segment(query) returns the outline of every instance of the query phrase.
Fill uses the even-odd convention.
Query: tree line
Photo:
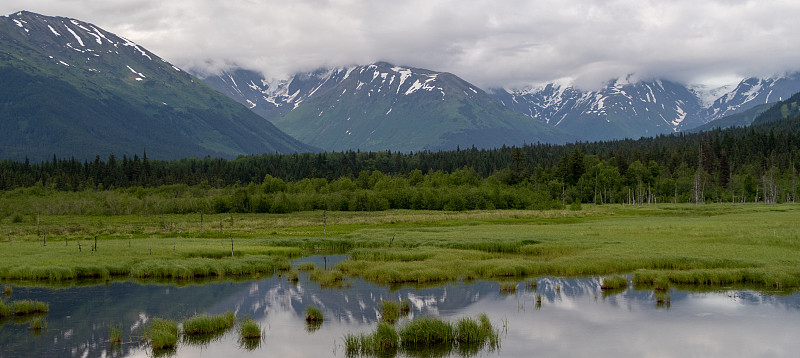
[[[181,187],[180,194],[202,199],[189,206],[207,212],[289,212],[299,210],[382,210],[394,208],[448,210],[504,208],[554,208],[576,203],[626,203],[630,204],[704,202],[793,202],[797,200],[798,175],[795,161],[800,153],[799,116],[745,128],[736,128],[693,134],[662,135],[652,138],[560,145],[536,144],[487,150],[474,148],[435,152],[423,151],[414,153],[349,151],[328,153],[274,154],[243,156],[230,160],[209,157],[165,161],[148,159],[147,155],[117,158],[113,154],[104,160],[98,157],[91,161],[57,158],[40,163],[0,161],[0,189],[6,193],[27,188],[64,192],[115,191],[140,198],[168,191],[173,200],[181,197],[174,191],[158,189]]]

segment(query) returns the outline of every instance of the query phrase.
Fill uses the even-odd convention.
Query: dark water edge
[[[167,352],[166,356],[187,357],[263,356],[302,357],[345,356],[342,337],[347,333],[371,332],[380,320],[380,300],[409,300],[413,306],[409,317],[436,316],[453,321],[461,317],[486,313],[501,333],[501,350],[472,352],[477,356],[520,357],[536,356],[559,357],[585,356],[604,357],[692,357],[791,357],[800,356],[800,340],[796,339],[800,318],[800,295],[763,293],[740,288],[717,288],[704,293],[670,289],[668,302],[657,303],[657,292],[631,287],[609,293],[600,289],[601,278],[564,279],[547,277],[538,279],[536,289],[526,289],[524,281],[517,281],[517,292],[508,294],[501,293],[497,282],[480,281],[452,283],[436,287],[385,287],[350,278],[342,289],[323,289],[301,272],[297,285],[279,276],[247,280],[213,280],[178,285],[161,283],[129,281],[55,287],[30,287],[12,283],[12,300],[35,299],[50,303],[50,312],[46,315],[47,329],[38,334],[29,329],[29,319],[7,319],[0,322],[0,357],[139,357],[154,356],[150,347],[140,341],[144,326],[153,316],[180,320],[197,313],[215,314],[233,310],[238,318],[251,317],[261,325],[266,334],[253,350],[241,343],[235,330],[199,343],[181,342],[175,352]],[[325,320],[320,327],[308,327],[303,319],[307,304],[322,308]],[[122,324],[122,344],[110,344],[109,339],[110,326]],[[335,265],[339,257],[312,257],[297,261],[313,261],[319,267]]]

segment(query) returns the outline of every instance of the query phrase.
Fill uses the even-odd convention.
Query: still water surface
[[[536,290],[526,290],[522,281],[516,294],[500,294],[497,282],[478,281],[428,288],[388,288],[350,278],[348,287],[340,289],[323,289],[302,274],[297,285],[279,277],[237,282],[215,282],[182,286],[128,282],[114,282],[104,285],[61,288],[31,288],[13,285],[13,300],[34,299],[48,302],[47,329],[38,335],[30,331],[26,321],[6,320],[0,323],[0,357],[153,357],[152,349],[137,340],[150,317],[164,317],[180,320],[196,313],[214,314],[232,310],[238,318],[249,316],[261,324],[266,333],[257,349],[247,350],[240,345],[237,332],[233,330],[207,344],[180,343],[174,357],[341,357],[345,356],[342,338],[346,333],[372,332],[380,320],[380,300],[408,300],[413,304],[410,317],[435,316],[451,320],[484,312],[501,331],[501,348],[497,351],[480,351],[477,356],[492,357],[749,357],[800,357],[800,295],[772,295],[743,290],[723,290],[707,293],[670,291],[670,305],[658,305],[652,291],[630,288],[609,294],[600,290],[600,278],[570,279],[540,278]],[[320,306],[326,319],[316,331],[305,326],[304,313],[307,305]],[[112,346],[109,342],[109,325],[123,325],[123,344]],[[297,260],[315,261],[320,268],[325,264],[320,257]],[[338,258],[328,257],[327,264],[332,266]],[[536,296],[541,295],[541,306],[536,304]]]

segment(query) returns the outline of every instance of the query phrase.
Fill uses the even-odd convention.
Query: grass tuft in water
[[[315,264],[312,262],[304,262],[299,264],[298,263],[297,270],[303,272],[315,270],[316,268]]]
[[[13,301],[11,305],[11,310],[15,316],[19,316],[42,313],[47,313],[49,310],[49,304],[40,301],[26,300],[22,300],[18,301]]]
[[[372,340],[374,351],[387,352],[396,350],[399,344],[399,337],[394,325],[386,322],[380,322]]]
[[[623,276],[613,276],[604,278],[601,287],[602,290],[613,290],[623,288],[628,286],[628,279]]]
[[[173,349],[177,346],[178,336],[178,326],[177,322],[160,318],[154,318],[150,326],[149,336],[153,350],[166,350]]]
[[[12,307],[7,304],[4,299],[0,299],[0,318],[8,317],[12,315],[13,314]]]
[[[310,280],[318,283],[321,287],[325,288],[338,287],[342,286],[344,278],[343,272],[336,270],[331,270],[327,271],[317,268],[309,271],[309,276]]]
[[[400,309],[399,304],[395,301],[385,300],[381,302],[381,310],[382,320],[389,323],[395,323],[399,319],[400,313]]]
[[[4,293],[6,297],[10,297],[12,295],[13,291],[12,287],[8,285],[5,285],[4,288]]]
[[[669,289],[670,285],[670,281],[667,277],[661,276],[660,276],[653,281],[653,289],[657,291],[666,291]]]
[[[323,316],[322,311],[318,308],[314,306],[308,306],[307,305],[305,318],[306,322],[322,322],[323,320]]]
[[[397,331],[393,325],[387,322],[380,322],[377,327],[376,331],[371,334],[363,334],[357,335],[349,333],[344,337],[346,355],[350,356],[357,355],[370,355],[391,356],[395,355],[400,343],[400,339]]]
[[[184,335],[203,335],[220,333],[230,329],[235,323],[235,317],[233,311],[228,311],[224,313],[216,315],[199,315],[186,319],[182,322]]]
[[[240,322],[239,328],[240,338],[245,339],[259,339],[262,334],[260,326],[255,321],[250,318],[247,318]]]
[[[665,290],[654,290],[655,294],[656,306],[658,308],[669,308],[671,304],[671,300],[669,292]]]
[[[122,326],[123,325],[120,324],[116,325],[111,325],[109,328],[109,342],[113,344],[116,343],[121,343],[122,339]]]
[[[47,328],[47,323],[44,319],[37,317],[31,321],[30,326],[29,324],[29,329],[33,331],[39,331],[46,330]]]
[[[401,300],[400,305],[400,311],[402,315],[406,315],[410,312],[411,308],[411,306],[410,301],[406,300]]]
[[[361,350],[361,338],[365,335],[357,335],[352,333],[348,333],[343,337],[345,352],[348,357],[355,356],[359,354]]]
[[[458,349],[459,354],[463,356],[475,356],[481,349],[488,348],[493,350],[499,348],[499,332],[493,327],[486,314],[479,314],[477,318],[465,317],[459,320],[455,324],[432,317],[425,317],[412,320],[397,329],[391,324],[387,322],[380,322],[375,332],[368,334],[363,333],[359,335],[349,333],[343,337],[346,354],[350,356],[359,355],[393,356],[399,349],[410,356],[434,356],[449,356],[454,349]]]
[[[500,282],[499,285],[499,289],[500,293],[505,294],[511,294],[516,292],[517,290],[517,284],[514,282]]]
[[[424,317],[412,320],[399,329],[399,333],[403,346],[428,346],[440,344],[448,344],[453,342],[455,337],[455,330],[450,323],[434,317]]]

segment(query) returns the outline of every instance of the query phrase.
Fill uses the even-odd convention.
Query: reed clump
[[[10,297],[12,295],[13,291],[12,287],[8,285],[5,285],[4,288],[4,293],[6,297]]]
[[[424,317],[412,320],[400,328],[399,336],[400,335],[403,346],[428,346],[442,344],[449,344],[454,342],[456,332],[451,323],[432,317]]]
[[[499,289],[500,293],[505,294],[511,294],[516,293],[517,289],[517,284],[514,282],[500,282],[499,287]]]
[[[397,331],[393,325],[387,322],[380,322],[374,332],[370,334],[363,333],[358,335],[350,333],[346,334],[344,338],[345,350],[348,356],[359,355],[372,355],[391,356],[395,354],[400,344],[400,339]]]
[[[111,325],[109,328],[109,342],[113,344],[116,343],[121,343],[122,341],[122,326],[123,325],[120,324],[116,325]]]
[[[47,328],[47,321],[39,317],[37,317],[32,320],[29,326],[29,329],[33,331],[39,331],[46,330]]]
[[[0,318],[4,318],[13,315],[12,307],[5,302],[5,300],[1,299],[0,300]]]
[[[322,311],[318,308],[314,306],[307,306],[306,311],[305,320],[310,323],[315,322],[322,322],[323,320],[323,316]]]
[[[328,271],[317,268],[310,271],[309,276],[310,280],[317,282],[320,286],[324,288],[337,287],[343,285],[344,275],[342,271],[336,270],[328,270]]]
[[[203,335],[216,334],[227,330],[233,327],[235,323],[235,316],[232,311],[228,311],[217,315],[199,315],[186,319],[182,322],[183,328],[183,333],[186,335]]]
[[[262,334],[261,327],[255,321],[248,317],[239,323],[239,328],[240,338],[248,340],[257,339],[261,338]]]
[[[387,300],[383,300],[381,303],[381,319],[386,322],[391,323],[395,323],[399,319],[400,315],[400,308],[399,304],[395,301]]]
[[[33,314],[46,313],[49,311],[49,304],[40,301],[28,300],[20,300],[18,301],[13,301],[11,304],[11,311],[14,315],[19,316],[29,315]]]
[[[178,322],[155,317],[152,321],[148,335],[150,339],[151,345],[154,350],[166,350],[173,349],[177,346],[178,338]]]
[[[401,314],[405,315],[409,313],[411,310],[411,304],[409,300],[401,300],[400,303],[400,307],[399,307]]]
[[[422,351],[433,351],[440,352],[442,356],[448,356],[453,349],[458,349],[465,356],[469,356],[484,348],[494,349],[499,348],[499,331],[494,328],[485,314],[479,314],[477,318],[463,317],[454,324],[434,317],[425,317],[412,320],[397,328],[387,322],[381,322],[372,334],[347,334],[344,338],[345,350],[348,355],[375,355],[382,356],[395,354],[398,350],[403,351],[413,356]]]
[[[654,290],[655,294],[654,294],[656,302],[656,307],[659,308],[669,308],[671,304],[671,296],[669,292],[665,290]]]
[[[613,276],[604,278],[600,288],[603,290],[614,290],[626,287],[628,286],[628,279],[623,276],[616,275],[618,276]]]
[[[298,264],[297,269],[298,271],[303,272],[311,271],[316,269],[316,267],[314,263],[312,262],[305,262]]]

